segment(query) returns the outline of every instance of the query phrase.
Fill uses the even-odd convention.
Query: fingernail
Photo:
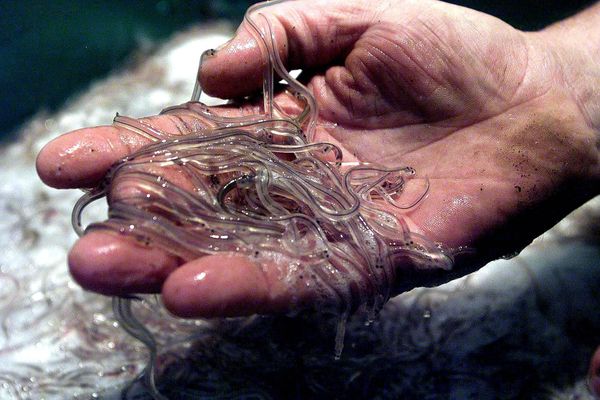
[[[204,59],[204,58],[214,56],[216,52],[216,49],[206,49],[202,54],[201,58]]]

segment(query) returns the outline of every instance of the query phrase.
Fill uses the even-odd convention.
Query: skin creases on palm
[[[462,19],[456,19],[455,11],[414,15],[421,10],[403,9],[398,23],[380,22],[366,29],[348,53],[342,66],[330,67],[310,80],[309,86],[316,95],[322,120],[337,123],[335,127],[325,129],[322,138],[337,142],[349,156],[365,162],[376,161],[387,166],[409,165],[431,181],[430,193],[423,203],[407,217],[416,231],[452,247],[472,246],[483,261],[520,249],[584,199],[585,194],[577,193],[567,201],[555,189],[558,183],[571,178],[581,179],[582,173],[570,160],[591,155],[585,149],[593,135],[566,89],[554,84],[560,74],[549,53],[536,38],[514,29],[499,20],[470,10],[460,9]],[[550,220],[543,216],[548,209],[553,209],[557,215]],[[562,153],[548,157],[548,149],[562,148]],[[527,216],[534,207],[540,211]],[[575,139],[571,132],[581,132]]]

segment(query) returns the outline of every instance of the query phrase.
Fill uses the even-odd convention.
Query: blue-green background
[[[40,108],[51,111],[61,105],[68,97],[87,86],[91,80],[104,76],[128,59],[134,51],[151,51],[152,47],[176,31],[194,23],[218,19],[226,19],[238,23],[251,0],[141,0],[134,1],[118,0],[96,1],[92,0],[0,0],[0,140],[7,140],[18,126]],[[537,29],[575,12],[593,0],[563,0],[456,0],[452,2],[491,13],[522,29]]]

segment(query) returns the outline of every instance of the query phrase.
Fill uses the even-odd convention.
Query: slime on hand
[[[163,110],[162,114],[171,114],[195,121],[192,128],[179,136],[174,136],[132,118],[117,115],[114,124],[150,139],[154,142],[115,164],[107,174],[102,184],[84,195],[73,209],[73,225],[78,234],[82,236],[81,213],[88,203],[106,196],[109,207],[109,220],[90,224],[84,231],[107,230],[127,235],[189,261],[210,254],[246,254],[260,263],[276,263],[279,267],[279,279],[291,294],[292,312],[310,308],[342,316],[338,329],[336,353],[341,353],[345,318],[356,310],[364,310],[371,321],[390,296],[396,268],[407,264],[414,268],[451,268],[453,260],[449,250],[409,230],[401,214],[424,200],[428,185],[416,200],[408,201],[403,198],[405,184],[417,175],[411,167],[390,168],[368,163],[344,163],[341,149],[332,143],[314,143],[318,112],[317,105],[310,91],[290,75],[279,58],[274,35],[268,17],[256,11],[274,2],[256,4],[247,11],[245,19],[266,61],[263,85],[264,112],[240,117],[217,116],[199,101],[202,90],[197,80],[191,102]],[[149,379],[156,352],[153,336],[132,316],[129,299],[115,299],[115,311],[125,328],[150,348]],[[274,73],[287,84],[287,91],[305,106],[298,115],[287,115],[274,99]],[[308,288],[315,294],[309,301],[294,295]],[[213,49],[202,54],[201,61],[213,54]]]

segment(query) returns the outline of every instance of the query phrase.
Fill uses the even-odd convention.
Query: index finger
[[[59,188],[69,188],[92,187],[97,185],[113,164],[146,145],[152,142],[152,138],[139,133],[135,128],[129,129],[124,126],[107,125],[76,130],[62,135],[49,142],[39,153],[36,162],[37,172],[43,182],[52,187]],[[141,126],[145,132],[149,129],[162,137],[168,137],[198,132],[206,128],[207,124],[199,114],[194,114],[184,108],[169,113],[137,120],[131,118],[131,124]],[[238,115],[256,113],[255,107],[251,104],[242,109],[235,109],[231,107],[212,107],[210,112],[222,116]]]
[[[285,2],[267,6],[260,4],[254,13],[254,7],[249,9],[251,19],[260,29],[264,29],[267,41],[270,28],[265,27],[265,21],[256,15],[262,14],[268,20],[275,38],[276,51],[287,69],[324,67],[341,58],[351,50],[354,44],[371,24],[372,12],[372,5],[357,2],[351,6],[342,1],[320,0],[308,2],[301,1]],[[202,88],[209,94],[222,98],[236,98],[251,94],[261,87],[267,59],[256,39],[257,34],[247,19],[243,21],[234,38],[203,62],[199,77]]]
[[[114,126],[102,126],[90,128],[84,128],[64,134],[48,143],[39,153],[36,162],[37,173],[45,184],[57,188],[66,188],[89,187],[95,186],[103,177],[113,163],[149,143],[149,139],[125,131]]]

